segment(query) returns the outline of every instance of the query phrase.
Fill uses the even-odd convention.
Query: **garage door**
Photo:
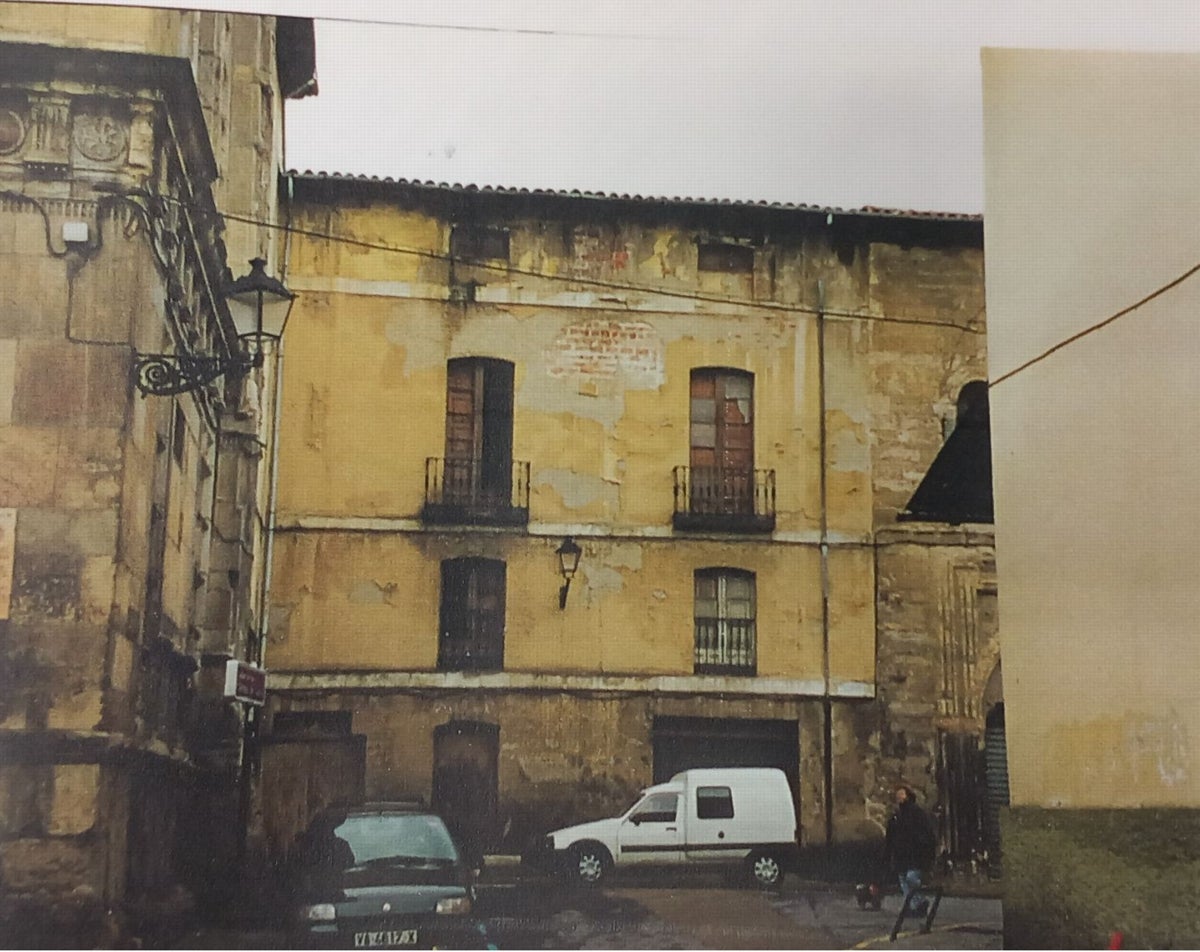
[[[797,807],[799,807],[799,726],[797,721],[766,719],[734,719],[660,716],[654,718],[652,731],[653,751],[653,778],[655,783],[664,782],[680,770],[704,767],[775,767],[781,769],[788,778]]]

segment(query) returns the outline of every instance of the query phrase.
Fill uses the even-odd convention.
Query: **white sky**
[[[848,207],[868,205],[979,213],[983,207],[979,51],[982,46],[1200,51],[1200,5],[1193,0],[610,0],[604,3],[551,0],[164,0],[163,5],[330,17],[317,23],[318,97],[289,103],[287,165],[295,168],[485,185],[790,202]]]

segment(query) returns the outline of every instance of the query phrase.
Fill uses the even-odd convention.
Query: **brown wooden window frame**
[[[693,368],[690,378],[689,401],[689,451],[691,511],[726,514],[752,514],[754,510],[755,476],[754,465],[754,373],[727,367]]]
[[[445,452],[446,466],[445,490],[447,501],[494,508],[510,506],[513,481],[513,430],[515,365],[510,361],[487,357],[452,358],[447,364]]]

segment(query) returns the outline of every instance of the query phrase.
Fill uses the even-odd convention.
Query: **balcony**
[[[756,675],[755,621],[745,619],[695,619],[695,632],[694,670],[696,674],[750,676]]]
[[[529,462],[514,461],[501,468],[485,460],[427,458],[425,472],[425,500],[421,516],[426,523],[452,525],[519,526],[529,523]]]
[[[726,470],[718,468],[676,466],[674,470],[674,509],[673,524],[676,529],[739,532],[772,532],[775,527],[775,470]]]

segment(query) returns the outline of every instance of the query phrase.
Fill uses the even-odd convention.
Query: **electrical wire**
[[[681,299],[791,313],[798,313],[875,322],[940,327],[984,335],[987,330],[973,323],[969,324],[848,311],[825,310],[817,307],[733,298],[688,291],[638,285],[585,277],[547,273],[484,261],[476,261],[426,249],[411,248],[369,241],[217,210],[217,214],[226,220],[279,230],[287,234],[319,239],[361,248],[422,257],[432,260],[462,263],[499,273],[512,273],[534,278]],[[1175,278],[1133,303],[1098,322],[1060,341],[1039,354],[989,382],[988,389],[994,388],[1078,341],[1114,323],[1200,273],[1200,262]],[[206,213],[208,209],[169,196],[156,197]]]
[[[319,239],[354,247],[419,257],[434,261],[460,263],[501,274],[515,274],[525,277],[670,298],[788,313],[798,313],[871,322],[937,327],[984,335],[985,329],[975,324],[962,324],[946,321],[850,311],[824,310],[818,307],[729,297],[698,292],[632,284],[596,278],[544,272],[481,260],[468,259],[442,252],[370,241],[234,213],[216,210],[224,220],[277,230],[286,234]],[[170,196],[155,195],[158,199],[175,203],[206,214],[210,210]]]
[[[1049,357],[1053,354],[1103,328],[1112,324],[1189,279],[1200,271],[1199,262],[1174,279],[1158,288],[1136,302],[1124,308],[1095,324],[1055,344],[1041,353],[998,377],[989,383],[989,389],[997,386]]]
[[[677,38],[666,35],[563,30],[527,27],[509,27],[472,24],[430,23],[415,21],[396,21],[344,16],[333,14],[323,14],[313,19],[320,21],[423,30],[543,37],[561,37],[614,40],[631,40],[660,42]]]

